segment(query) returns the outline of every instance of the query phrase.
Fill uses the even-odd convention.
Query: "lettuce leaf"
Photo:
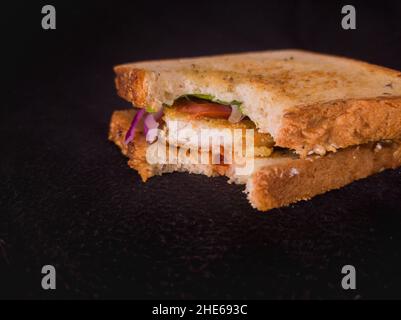
[[[225,105],[236,105],[243,114],[243,109],[241,108],[242,104],[242,102],[235,100],[230,101],[232,102],[225,101],[218,99],[215,98],[215,96],[208,94],[189,94],[179,97],[184,97],[188,99],[189,99],[192,97],[193,97],[206,100],[217,103]]]
[[[230,102],[217,99],[213,95],[209,94],[187,94],[185,95],[179,96],[176,100],[180,99],[181,98],[185,98],[189,100],[192,98],[196,98],[205,100],[225,105],[234,105],[238,107],[242,114],[244,114],[242,107],[242,102],[235,100],[230,101]],[[145,110],[149,113],[153,113],[158,111],[151,107],[152,106],[147,106]],[[163,103],[163,107],[172,107],[172,105],[164,104]]]
[[[145,109],[147,110],[145,111],[149,113],[153,113],[157,112],[157,110],[151,106],[147,106]]]

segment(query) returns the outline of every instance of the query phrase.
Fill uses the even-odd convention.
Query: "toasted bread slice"
[[[293,149],[304,157],[311,153],[325,154],[325,152],[378,140],[401,137],[401,72],[350,59],[296,50],[283,50],[226,55],[197,58],[141,62],[116,66],[116,85],[119,95],[139,107],[159,108],[164,104],[170,104],[181,95],[192,94],[207,94],[223,101],[240,101],[244,112],[256,125],[261,132],[270,133],[278,146]]]
[[[285,150],[275,151],[271,157],[255,159],[253,172],[248,175],[237,175],[235,166],[204,164],[149,164],[146,159],[146,151],[149,146],[139,131],[133,143],[124,144],[124,136],[135,113],[133,109],[114,112],[110,124],[109,139],[119,146],[123,153],[129,157],[128,165],[138,171],[144,182],[152,176],[169,172],[180,171],[199,174],[204,174],[210,177],[221,175],[226,175],[231,183],[246,184],[246,190],[251,205],[258,210],[265,211],[290,204],[297,201],[309,199],[318,194],[324,193],[330,190],[339,188],[356,180],[360,179],[389,168],[395,168],[401,166],[401,141],[390,141],[374,143],[351,147],[323,156],[310,156],[304,159],[297,156],[293,153]]]
[[[387,169],[401,167],[401,141],[388,141],[390,142],[369,143],[364,145],[346,148],[335,153],[330,153],[324,156],[312,156],[308,158],[276,163],[271,165],[265,166],[254,172],[247,182],[247,188],[248,198],[253,207],[259,210],[264,211],[274,208],[285,206],[297,201],[310,199],[316,195],[324,193],[330,190],[340,188],[356,180],[364,178]]]

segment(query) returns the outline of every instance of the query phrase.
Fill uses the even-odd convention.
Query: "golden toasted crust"
[[[128,129],[129,128],[135,114],[134,110],[121,110],[113,112],[110,122],[108,138],[116,144],[121,150],[123,154],[127,156],[128,152],[128,145],[124,143],[125,136]]]
[[[401,135],[401,128],[399,124],[401,117],[401,72],[350,59],[296,50],[282,50],[217,56],[197,58],[139,62],[115,67],[117,88],[120,95],[138,107],[151,106],[158,109],[164,103],[170,104],[178,97],[184,94],[195,93],[210,94],[221,100],[228,101],[236,100],[243,102],[242,109],[262,132],[270,133],[278,146],[294,149],[303,156],[317,149],[320,153],[380,139],[390,139]]]
[[[126,144],[124,141],[125,139],[125,135],[129,127],[135,113],[134,110],[120,110],[113,113],[110,124],[109,135],[109,140],[113,141],[121,150],[123,154],[129,158],[128,165],[132,168],[138,171],[139,174],[144,182],[149,178],[154,175],[154,167],[146,162],[146,152],[147,144],[142,134],[139,131],[135,136],[133,143]]]
[[[288,162],[267,166],[254,173],[247,185],[249,199],[252,205],[259,210],[264,211],[279,207],[286,206],[297,201],[309,199],[316,195],[321,194],[333,189],[337,189],[356,180],[360,179],[389,168],[395,168],[401,166],[401,143],[399,142],[379,143],[371,143],[361,146],[352,147],[324,156],[315,156],[304,159],[299,159]]]
[[[283,117],[283,127],[276,139],[276,143],[281,146],[296,150],[301,156],[305,157],[310,150],[314,150],[314,153],[324,155],[326,151],[335,151],[340,148],[345,148],[349,146],[363,144],[384,139],[393,139],[401,137],[401,97],[381,97],[369,99],[358,99],[331,101],[321,104],[316,104],[306,107],[295,107],[285,113]]]
[[[144,70],[134,68],[124,67],[117,67],[114,69],[116,73],[115,83],[118,95],[123,98],[131,102],[137,106],[141,106],[145,107],[146,103],[147,91],[145,79],[147,72]]]

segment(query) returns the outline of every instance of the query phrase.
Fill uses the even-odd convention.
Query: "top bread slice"
[[[372,141],[401,137],[401,72],[350,59],[296,50],[282,50],[182,59],[140,62],[115,66],[117,94],[139,107],[151,107],[156,110],[164,104],[170,104],[181,95],[190,94],[209,94],[222,101],[240,101],[244,113],[253,121],[261,132],[271,133],[277,146],[293,149],[303,157],[312,153],[323,154],[353,145],[363,144]]]

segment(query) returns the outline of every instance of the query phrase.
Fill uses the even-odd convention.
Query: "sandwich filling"
[[[172,159],[181,162],[185,161],[195,164],[209,164],[232,165],[248,167],[247,160],[253,160],[257,158],[266,158],[271,156],[273,152],[274,141],[270,134],[259,132],[253,122],[240,111],[241,103],[236,101],[229,103],[214,99],[207,95],[187,95],[176,99],[171,106],[167,106],[156,112],[150,108],[138,110],[126,135],[126,144],[132,141],[136,131],[142,129],[147,141],[151,146],[149,150],[149,163],[171,163]],[[177,151],[170,152],[173,147]]]
[[[225,147],[231,147],[232,151],[244,152],[251,147],[253,148],[253,155],[256,157],[266,157],[270,156],[273,150],[274,141],[270,135],[265,133],[260,133],[256,128],[254,123],[242,114],[240,116],[234,115],[238,119],[232,120],[234,112],[241,112],[239,111],[233,111],[231,106],[196,98],[180,98],[172,106],[164,109],[164,126],[162,132],[165,136],[168,143],[180,147],[196,148],[197,146],[202,150],[206,150],[210,149],[210,140],[222,138]],[[253,138],[251,145],[246,141],[247,130],[252,132]],[[210,139],[201,139],[204,132],[208,133]]]

